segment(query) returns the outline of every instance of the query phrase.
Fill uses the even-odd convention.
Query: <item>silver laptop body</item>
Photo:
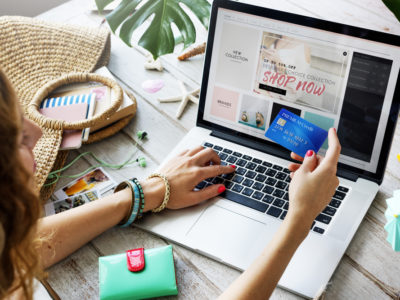
[[[308,236],[298,249],[279,282],[279,286],[298,294],[311,298],[323,291],[378,191],[384,172],[396,123],[400,98],[397,87],[400,57],[400,38],[391,35],[230,1],[214,0],[211,18],[197,124],[173,150],[164,162],[186,149],[202,144],[215,149],[228,165],[232,159],[237,168],[246,168],[249,162],[254,162],[265,177],[287,178],[286,168],[289,162],[289,152],[263,136],[278,110],[283,107],[322,127],[336,127],[342,146],[342,152],[338,169],[340,187],[330,205],[315,223]],[[281,205],[283,196],[272,196],[277,189],[287,192],[285,187],[277,188],[270,195],[263,189],[267,184],[262,180],[251,196],[244,196],[243,191],[229,193],[235,197],[218,197],[194,207],[175,211],[168,210],[144,218],[137,226],[239,270],[245,270],[263,250],[278,229],[284,217],[285,206]],[[277,71],[277,63],[286,69],[280,83],[272,78]],[[230,180],[232,187],[238,183],[232,178],[223,178],[225,184]],[[245,157],[247,161],[239,166],[238,162]],[[215,182],[211,179],[199,187]],[[324,155],[326,144],[319,152]],[[277,172],[267,174],[269,168]],[[275,198],[266,200],[267,194]],[[313,87],[308,87],[309,82],[313,82]],[[323,93],[318,95],[325,84]],[[303,90],[304,81],[308,82]]]

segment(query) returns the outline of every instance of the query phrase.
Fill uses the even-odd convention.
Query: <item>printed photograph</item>
[[[57,200],[65,199],[65,198],[73,196],[87,191],[90,191],[96,188],[101,194],[112,188],[115,184],[115,182],[102,168],[98,168],[94,170],[75,180],[69,184],[54,193]]]
[[[46,204],[45,207],[45,212],[46,216],[57,214],[70,209],[73,208],[80,206],[95,200],[99,199],[100,195],[100,194],[97,190],[93,190],[88,192],[87,192],[70,197],[67,198],[62,200],[52,201]]]
[[[247,95],[243,95],[239,113],[238,120],[239,123],[254,128],[264,131],[266,127],[267,118],[268,114],[268,101]]]
[[[289,36],[279,35],[267,32],[263,32],[262,44],[261,44],[257,69],[256,80],[253,91],[258,94],[264,95],[281,100],[286,102],[309,107],[326,112],[337,114],[339,108],[341,95],[345,86],[344,81],[348,63],[348,51],[344,49],[320,45],[307,41],[295,38]]]

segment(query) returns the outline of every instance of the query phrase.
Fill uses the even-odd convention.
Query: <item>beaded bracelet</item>
[[[142,217],[143,211],[145,204],[145,200],[143,191],[142,187],[139,182],[139,180],[135,177],[129,180],[134,184],[135,185],[136,185],[139,191],[141,202],[140,208],[138,214],[138,219],[140,219]]]
[[[147,177],[147,179],[157,177],[161,178],[164,182],[165,186],[165,193],[163,201],[159,207],[152,210],[152,212],[159,212],[163,210],[167,206],[170,196],[170,185],[168,180],[165,175],[163,175],[159,173],[154,173]]]
[[[119,184],[116,188],[114,192],[117,192],[124,188],[128,187],[131,189],[132,193],[132,203],[130,213],[129,212],[128,217],[127,221],[126,218],[121,222],[118,225],[123,228],[128,226],[132,224],[135,220],[137,218],[141,202],[141,200],[140,193],[138,188],[135,183],[132,185],[130,181],[124,181]]]

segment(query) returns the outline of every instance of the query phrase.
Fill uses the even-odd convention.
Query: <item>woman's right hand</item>
[[[339,183],[339,181],[336,175],[338,161],[341,149],[335,128],[330,128],[328,136],[328,141],[329,147],[324,158],[315,154],[312,150],[308,151],[304,159],[296,154],[292,153],[292,158],[303,162],[301,164],[295,163],[291,163],[288,168],[292,171],[291,175],[292,179],[289,188],[289,209],[287,218],[302,222],[308,228],[321,211],[328,205]]]

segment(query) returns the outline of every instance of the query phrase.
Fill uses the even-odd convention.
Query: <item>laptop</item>
[[[263,250],[275,233],[285,217],[289,206],[288,196],[290,151],[265,138],[265,132],[280,110],[284,108],[324,129],[336,127],[342,148],[338,168],[339,185],[330,203],[315,220],[308,235],[295,254],[279,282],[280,287],[309,298],[315,297],[324,290],[373,200],[382,181],[398,116],[400,96],[399,84],[400,44],[399,36],[231,1],[213,0],[196,127],[191,130],[172,151],[165,161],[184,150],[201,144],[215,150],[221,158],[221,164],[236,164],[236,173],[207,179],[197,185],[196,190],[215,183],[224,183],[227,189],[222,195],[199,205],[178,211],[166,211],[146,217],[137,226],[239,270],[245,270]],[[323,156],[328,146],[326,141],[319,152]]]

